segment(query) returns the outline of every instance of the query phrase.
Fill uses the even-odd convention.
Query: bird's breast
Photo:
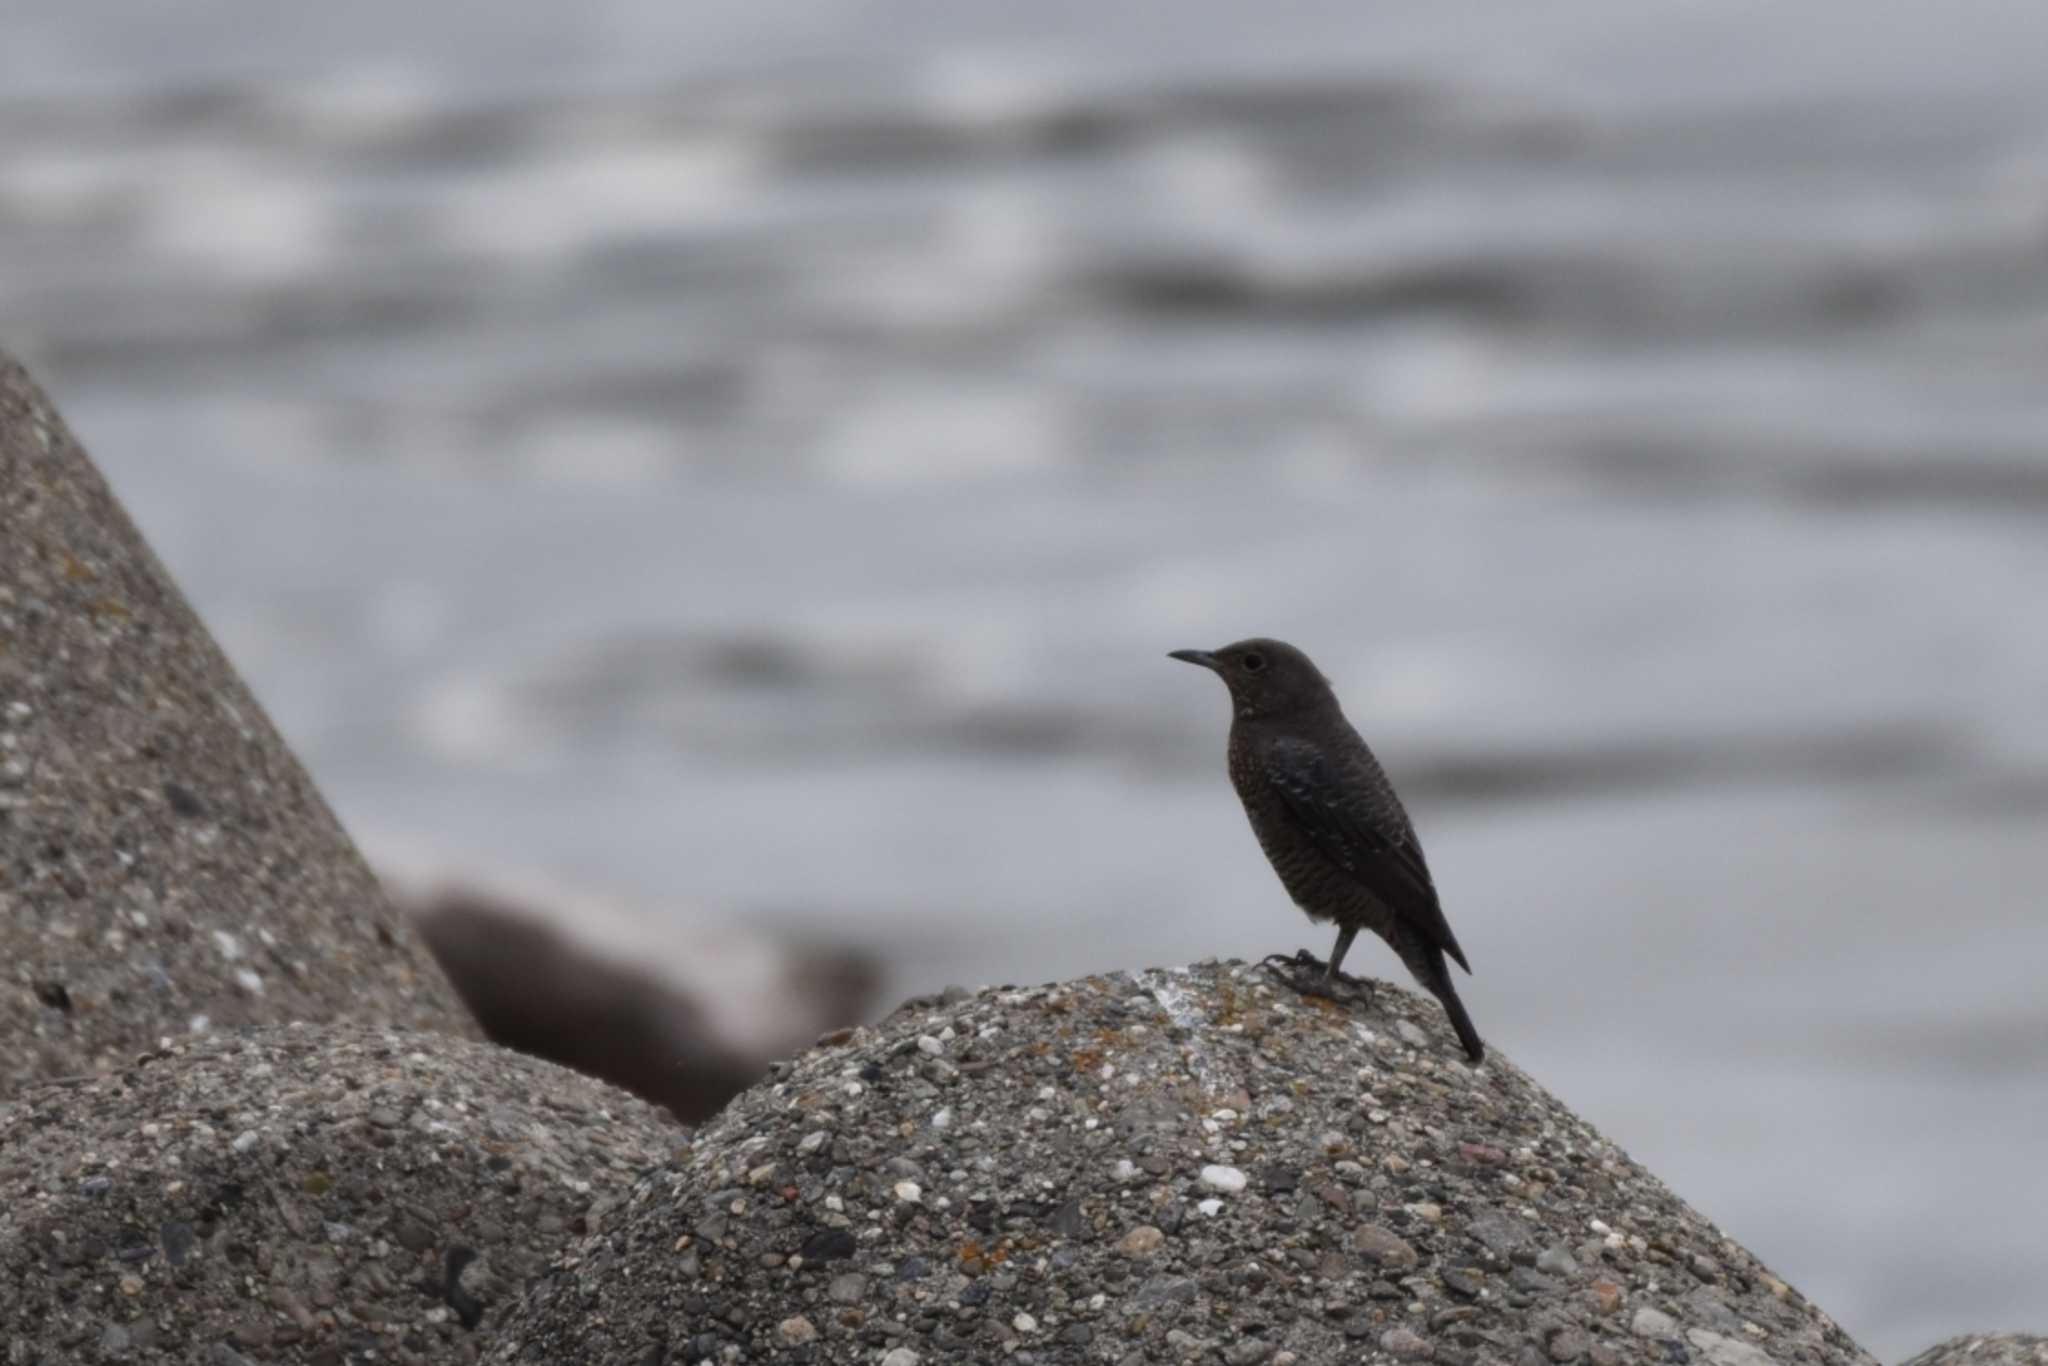
[[[1229,752],[1229,773],[1258,844],[1292,900],[1313,918],[1376,925],[1385,918],[1385,910],[1355,876],[1332,861],[1306,831],[1267,776],[1254,741],[1233,731]]]

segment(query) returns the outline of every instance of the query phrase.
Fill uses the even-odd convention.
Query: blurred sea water
[[[893,993],[1326,943],[1285,904],[1223,781],[1221,691],[1162,655],[1255,632],[1288,636],[1316,654],[1409,797],[1476,976],[1464,994],[1483,1031],[1889,1359],[1964,1329],[2047,1326],[2048,613],[2048,11],[2034,5],[1358,5],[656,4],[329,7],[15,0],[0,48],[0,339],[35,363],[135,514],[365,844],[482,867],[532,865],[662,907],[710,907],[881,953]]]

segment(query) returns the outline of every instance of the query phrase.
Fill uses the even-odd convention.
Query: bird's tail
[[[1475,1064],[1484,1060],[1485,1046],[1458,996],[1442,954],[1438,953],[1434,956],[1433,970],[1424,983],[1441,1003],[1469,1059]]]

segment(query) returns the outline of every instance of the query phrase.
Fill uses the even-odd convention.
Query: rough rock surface
[[[12,1366],[102,1363],[460,1362],[474,1360],[520,1288],[647,1168],[674,1155],[685,1136],[654,1108],[588,1078],[484,1044],[394,1030],[341,1026],[295,1026],[187,1041],[145,1056],[115,1074],[41,1086],[0,1107],[0,1360]]]
[[[474,1027],[410,927],[391,907],[339,825],[51,407],[17,363],[0,353],[0,1038],[0,1098],[36,1080],[95,1072],[204,1020],[214,1026],[343,1018],[472,1034]]]
[[[1944,1341],[1914,1356],[1904,1366],[2048,1366],[2048,1337],[2014,1332],[1961,1336]]]
[[[1302,1000],[1252,966],[1207,964],[909,1005],[879,1026],[834,1037],[735,1101],[679,1161],[643,1176],[572,1259],[536,1284],[491,1350],[492,1361],[662,1363],[792,1361],[885,1363],[1218,1361],[1236,1366],[1408,1358],[1453,1363],[1863,1363],[1871,1360],[1830,1320],[1504,1059],[1469,1069],[1434,1004],[1381,984],[1372,1007]]]

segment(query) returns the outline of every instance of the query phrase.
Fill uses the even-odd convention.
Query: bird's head
[[[1335,706],[1334,695],[1327,680],[1303,651],[1284,642],[1265,637],[1239,641],[1212,651],[1192,650],[1173,651],[1169,657],[1210,669],[1221,678],[1229,690],[1234,711],[1241,717],[1273,717]]]

